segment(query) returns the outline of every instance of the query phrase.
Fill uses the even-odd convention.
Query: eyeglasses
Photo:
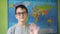
[[[20,15],[22,14],[23,15],[28,13],[26,12],[19,12],[15,14]]]

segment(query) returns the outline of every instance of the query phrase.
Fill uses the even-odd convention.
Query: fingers
[[[30,27],[30,33],[38,33],[39,29],[38,25],[37,27],[36,24],[31,24]]]
[[[35,29],[39,29],[39,27],[35,24],[31,24],[30,27],[31,28]]]

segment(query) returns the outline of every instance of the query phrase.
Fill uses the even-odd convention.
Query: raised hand
[[[39,27],[36,26],[36,24],[30,24],[30,34],[38,34],[39,30]]]

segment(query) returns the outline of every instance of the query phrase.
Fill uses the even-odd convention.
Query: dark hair
[[[17,8],[21,8],[26,10],[27,14],[28,12],[27,8],[23,5],[19,5],[15,7],[15,15],[16,13]]]

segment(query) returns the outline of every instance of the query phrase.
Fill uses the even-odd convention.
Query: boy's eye
[[[27,12],[18,12],[20,13],[15,13],[18,14],[25,14]]]

